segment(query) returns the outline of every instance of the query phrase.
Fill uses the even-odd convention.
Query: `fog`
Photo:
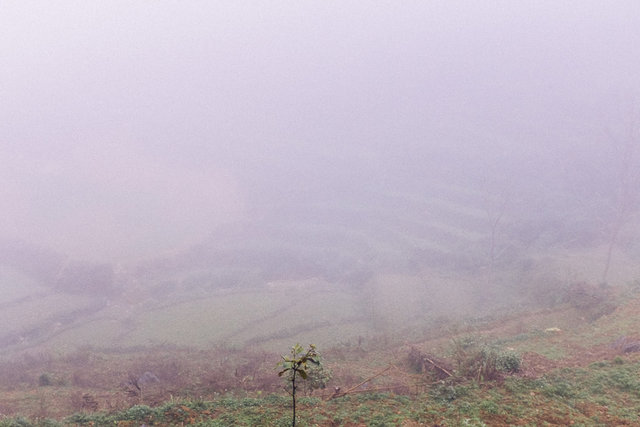
[[[612,260],[637,261],[640,251],[636,243],[640,127],[640,4],[634,1],[428,2],[170,2],[0,2],[0,242],[5,292],[13,292],[14,271],[45,288],[57,280],[65,290],[100,289],[113,282],[116,289],[165,280],[185,285],[181,271],[213,269],[189,280],[238,285],[300,279],[384,289],[423,280],[428,269],[447,266],[443,276],[466,285],[432,290],[443,298],[462,298],[473,275],[495,269],[498,260],[511,266],[557,256],[573,264],[560,268],[563,283],[573,278],[599,283],[611,234],[624,240],[625,259],[614,253]],[[637,277],[637,267],[615,265],[603,278],[622,283]],[[465,234],[468,243],[447,241],[447,257],[429,245],[447,235]],[[369,298],[385,300],[381,290]],[[401,280],[407,273],[423,279]],[[456,214],[450,204],[465,206]],[[471,276],[451,278],[452,272]]]

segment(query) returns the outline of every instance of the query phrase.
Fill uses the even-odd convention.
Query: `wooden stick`
[[[449,376],[450,378],[452,375],[449,371],[442,367],[438,365],[426,356],[423,356],[424,360],[425,360],[433,365],[431,366],[433,366]]]
[[[335,393],[331,395],[329,400],[333,398],[342,397],[348,394],[354,394],[371,392],[386,391],[392,390],[404,387],[408,387],[404,385],[396,385],[394,386],[378,387],[369,389],[359,390],[353,390],[345,392]]]
[[[335,393],[331,396],[330,396],[328,400],[330,400],[335,397],[343,396],[350,393],[354,390],[358,388],[369,381],[374,379],[382,375],[393,367],[393,365],[391,365],[379,372],[373,376],[368,378],[355,386],[352,387],[346,391],[341,393]]]

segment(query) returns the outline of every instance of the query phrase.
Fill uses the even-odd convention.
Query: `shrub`
[[[502,373],[514,373],[519,371],[521,366],[521,356],[517,353],[511,350],[501,351],[488,345],[480,343],[474,337],[465,337],[457,340],[453,340],[453,357],[457,366],[456,373],[462,377],[479,381],[489,381],[498,379]]]
[[[603,285],[597,286],[584,282],[581,282],[570,285],[565,293],[564,300],[566,302],[577,310],[589,321],[593,321],[603,316],[611,313],[615,310],[617,306],[614,300],[611,289]]]
[[[502,352],[497,355],[497,367],[500,371],[511,374],[519,372],[521,367],[522,360],[521,355],[511,350],[507,350]]]
[[[479,345],[473,337],[467,337],[457,340],[453,340],[453,356],[457,367],[456,372],[459,376],[478,381],[496,380],[499,376],[499,371],[497,365],[497,354],[485,345]]]
[[[38,385],[41,386],[48,386],[52,385],[52,380],[49,374],[45,373],[42,373],[38,378]]]
[[[471,390],[469,386],[462,385],[444,384],[439,384],[434,388],[433,393],[433,397],[438,401],[442,403],[448,403],[462,397],[468,396]]]

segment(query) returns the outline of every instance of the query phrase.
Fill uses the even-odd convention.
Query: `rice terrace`
[[[110,426],[640,426],[640,9],[637,2],[444,2],[161,2],[0,2],[0,260],[0,426]]]

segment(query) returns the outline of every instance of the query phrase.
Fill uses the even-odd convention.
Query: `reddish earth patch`
[[[522,355],[522,370],[521,375],[527,377],[536,378],[541,376],[545,373],[557,368],[559,364],[557,362],[537,353],[531,352],[527,352]]]

